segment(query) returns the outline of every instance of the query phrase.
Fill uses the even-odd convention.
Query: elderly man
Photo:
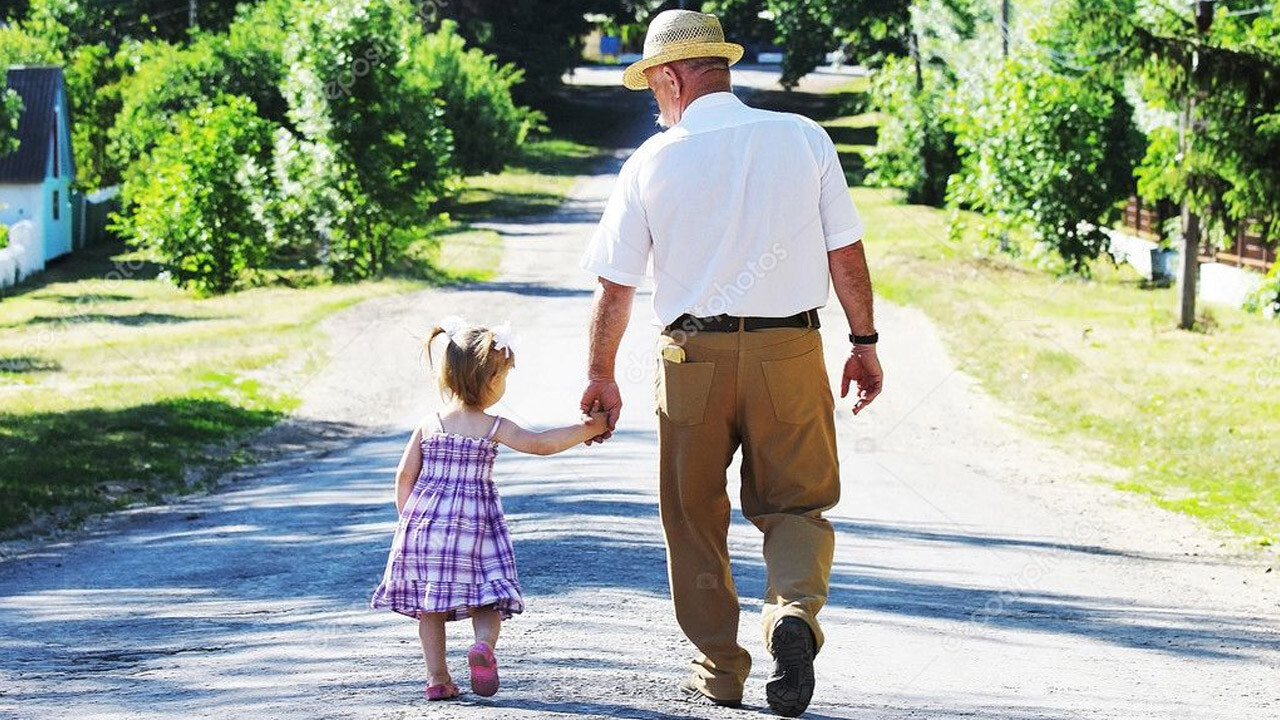
[[[663,326],[658,388],[661,516],[667,543],[670,584],[678,623],[699,652],[682,687],[692,700],[739,707],[752,658],[738,643],[739,604],[730,569],[726,537],[731,515],[725,473],[737,449],[742,449],[741,496],[743,514],[763,532],[767,582],[763,622],[765,642],[776,663],[765,689],[769,705],[778,715],[797,716],[808,707],[814,688],[813,660],[824,639],[816,617],[827,597],[835,534],[822,513],[837,504],[840,491],[832,395],[825,372],[817,309],[826,304],[832,282],[849,324],[853,349],[844,364],[841,395],[857,384],[856,414],[880,393],[882,374],[875,349],[871,286],[861,242],[863,224],[851,200],[834,145],[821,127],[804,117],[749,108],[731,93],[729,66],[741,57],[743,48],[726,42],[716,17],[674,9],[658,15],[648,28],[643,59],[627,69],[623,80],[630,89],[652,89],[665,131],[649,139],[625,162],[583,265],[600,278],[592,321],[588,386],[581,401],[584,411],[597,404],[608,412],[611,432],[622,408],[613,368],[635,295],[652,259],[654,311]]]

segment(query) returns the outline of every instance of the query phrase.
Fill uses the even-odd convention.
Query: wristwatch
[[[849,337],[850,342],[855,345],[875,345],[878,341],[878,332],[874,332],[869,335],[862,335],[850,334]]]

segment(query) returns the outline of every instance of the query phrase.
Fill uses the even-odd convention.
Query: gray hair
[[[670,65],[692,72],[699,73],[720,70],[729,71],[729,65],[728,60],[722,57],[700,57],[674,61]]]

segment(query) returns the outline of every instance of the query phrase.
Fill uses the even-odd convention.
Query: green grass
[[[962,368],[978,378],[987,390],[1038,421],[1034,427],[1091,457],[1099,456],[1128,472],[1120,487],[1147,495],[1161,506],[1192,515],[1267,545],[1280,535],[1280,470],[1276,448],[1280,424],[1280,325],[1230,308],[1207,307],[1199,332],[1178,331],[1174,289],[1147,289],[1134,271],[1098,263],[1094,280],[1062,279],[1013,258],[986,254],[975,230],[949,241],[947,212],[932,207],[903,205],[895,191],[859,188],[852,192],[868,226],[867,247],[877,292],[891,301],[923,308],[937,323]]]
[[[1175,289],[1150,289],[1131,268],[1097,262],[1094,279],[1062,278],[1026,260],[994,252],[974,228],[982,218],[960,212],[954,233],[948,210],[904,204],[898,191],[857,187],[851,191],[868,225],[867,248],[877,293],[893,302],[921,308],[935,320],[958,364],[1040,431],[1086,458],[1102,458],[1125,472],[1120,488],[1146,495],[1161,506],[1190,515],[1266,546],[1280,535],[1280,324],[1230,308],[1205,306],[1196,332],[1177,330]],[[823,122],[836,143],[852,186],[864,180],[864,153],[874,146],[878,118],[850,97],[778,93],[764,99],[771,107],[806,112]]]

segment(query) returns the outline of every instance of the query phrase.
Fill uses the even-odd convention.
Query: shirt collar
[[[680,122],[675,126],[691,129],[696,125],[701,125],[706,121],[703,116],[713,114],[714,110],[729,105],[739,107],[743,105],[740,99],[731,92],[721,91],[703,95],[693,100],[683,111]]]

